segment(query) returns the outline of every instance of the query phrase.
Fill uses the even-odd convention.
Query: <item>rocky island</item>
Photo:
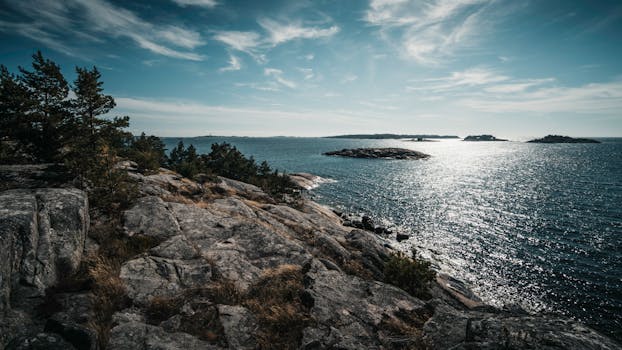
[[[464,138],[463,141],[509,141],[506,139],[499,139],[492,135],[488,135],[484,134],[486,135],[470,135]]]
[[[584,138],[574,138],[566,136],[556,135],[548,135],[543,138],[526,141],[529,143],[602,143],[596,140]]]
[[[430,157],[430,155],[421,152],[408,149],[398,148],[358,148],[356,149],[344,149],[337,151],[325,152],[324,155],[358,158],[379,159],[425,159]]]

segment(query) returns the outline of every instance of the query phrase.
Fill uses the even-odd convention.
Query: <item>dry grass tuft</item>
[[[174,297],[158,297],[152,298],[145,311],[148,323],[156,325],[174,316],[179,314],[179,328],[184,332],[194,335],[200,339],[223,346],[227,346],[226,341],[216,305],[221,304],[237,305],[241,302],[242,296],[233,283],[226,279],[221,279],[201,288],[189,289]],[[193,311],[189,313],[182,311],[188,305]]]
[[[425,309],[409,311],[399,310],[392,316],[386,315],[385,314],[379,326],[380,331],[390,336],[390,338],[396,339],[401,339],[400,343],[404,346],[405,349],[418,350],[424,350],[429,348],[423,339],[422,329],[424,324],[431,316],[433,312],[433,308],[423,308]]]
[[[175,194],[165,195],[161,198],[166,202],[170,202],[184,204],[194,204],[195,202],[191,199],[188,197],[181,194]]]
[[[302,332],[312,321],[309,311],[304,305],[301,299],[304,290],[303,275],[300,266],[290,265],[283,265],[266,272],[258,282],[250,288],[243,304],[254,313],[258,321],[259,328],[257,336],[257,341],[262,349],[297,349],[302,337]]]
[[[367,268],[361,263],[361,261],[353,257],[354,258],[342,263],[342,267],[345,272],[352,275],[359,277],[366,280],[374,280],[374,274]]]
[[[95,318],[92,322],[90,326],[98,332],[100,348],[104,349],[108,342],[108,337],[112,324],[112,315],[117,311],[129,306],[130,299],[127,296],[123,280],[119,277],[119,273],[121,265],[119,261],[99,255],[97,256],[92,256],[87,259],[88,267],[88,273],[92,282],[93,305]]]

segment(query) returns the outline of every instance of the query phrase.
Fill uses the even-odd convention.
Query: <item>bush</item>
[[[288,176],[271,169],[265,160],[258,166],[253,157],[246,158],[236,147],[227,143],[211,144],[211,153],[198,155],[195,148],[191,145],[186,149],[182,140],[171,152],[168,161],[168,167],[188,178],[192,178],[199,174],[204,174],[206,178],[221,176],[255,185],[261,188],[267,193],[277,198],[287,195],[298,196],[297,187]]]
[[[385,263],[384,272],[384,281],[400,288],[412,295],[419,298],[430,299],[429,287],[435,276],[435,272],[430,269],[430,262],[418,259],[414,250],[412,259],[401,252],[392,255],[390,259]]]
[[[151,173],[157,171],[161,165],[166,164],[167,160],[164,143],[157,136],[146,136],[144,132],[139,137],[132,138],[125,152],[125,155],[130,159],[134,161],[138,164],[138,171],[145,173]]]

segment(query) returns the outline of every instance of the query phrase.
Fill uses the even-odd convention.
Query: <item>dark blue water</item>
[[[497,306],[515,304],[532,311],[559,313],[577,319],[622,341],[622,139],[603,139],[603,144],[531,144],[519,142],[465,142],[454,140],[424,143],[413,143],[397,140],[354,140],[307,138],[212,138],[185,139],[202,152],[209,152],[210,143],[224,141],[232,143],[245,153],[287,172],[307,172],[336,180],[312,191],[319,202],[351,211],[368,213],[377,218],[383,218],[413,231],[413,238],[403,244],[413,245],[426,256],[439,264],[442,269],[463,280],[487,302]],[[407,161],[353,159],[323,156],[323,152],[344,148],[394,146],[415,149],[433,155],[429,160]],[[178,139],[165,139],[170,150]]]

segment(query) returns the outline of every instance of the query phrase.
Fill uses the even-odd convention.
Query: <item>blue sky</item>
[[[622,136],[622,3],[618,1],[401,0],[277,1],[183,0],[123,1],[102,0],[0,0],[0,62],[12,69],[30,64],[30,56],[38,49],[62,66],[67,77],[73,81],[75,66],[97,66],[102,72],[106,90],[118,102],[114,114],[131,116],[133,132],[143,131],[161,136],[232,135],[263,136],[279,135],[316,136],[349,133],[432,133],[461,135],[491,133],[501,137],[517,138],[557,133],[575,136]]]

